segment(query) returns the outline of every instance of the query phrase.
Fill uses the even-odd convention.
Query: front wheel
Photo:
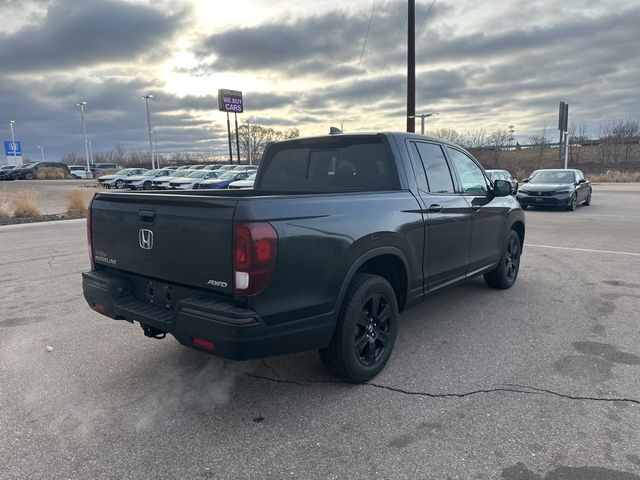
[[[577,197],[576,193],[573,193],[570,199],[569,203],[566,208],[567,211],[575,211],[575,210],[577,206]]]
[[[588,195],[584,201],[583,201],[582,205],[587,206],[588,206],[591,204],[592,196],[592,191],[589,191]]]
[[[510,230],[502,256],[498,265],[492,270],[483,275],[485,282],[489,287],[497,289],[508,289],[515,283],[519,270],[521,250],[521,245],[519,236],[514,230]]]
[[[115,182],[115,186],[117,189],[121,189],[123,188],[125,183],[124,180],[120,179],[119,179]]]
[[[376,376],[385,366],[393,349],[397,333],[399,315],[395,293],[388,281],[377,275],[359,273],[354,278],[346,293],[333,337],[329,346],[319,351],[321,361],[329,371],[339,375],[349,382],[356,383],[363,383]]]
[[[150,181],[145,181],[143,185],[143,190],[150,190],[152,185]]]

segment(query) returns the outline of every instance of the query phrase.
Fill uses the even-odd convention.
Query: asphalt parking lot
[[[84,478],[256,478],[402,478],[544,480],[640,480],[640,186],[594,186],[593,205],[572,212],[528,210],[526,243],[519,279],[511,291],[490,290],[478,278],[434,294],[420,306],[404,313],[394,355],[384,371],[368,385],[346,385],[324,371],[315,352],[244,362],[229,362],[184,348],[171,338],[162,341],[146,339],[137,325],[109,320],[88,309],[82,297],[80,272],[89,268],[83,220],[0,227],[0,477],[4,479]]]

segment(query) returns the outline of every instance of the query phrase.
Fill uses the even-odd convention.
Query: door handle
[[[155,220],[156,213],[154,211],[144,210],[140,210],[139,213],[139,220],[146,223],[153,223]]]
[[[438,213],[442,212],[443,208],[441,205],[437,204],[433,204],[428,207],[428,211],[432,213]]]

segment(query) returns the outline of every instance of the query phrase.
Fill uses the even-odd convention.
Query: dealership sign
[[[218,102],[219,110],[225,112],[239,113],[243,113],[243,100],[241,91],[228,90],[224,89],[218,89]]]

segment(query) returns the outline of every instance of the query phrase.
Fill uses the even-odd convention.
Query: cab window
[[[487,194],[489,189],[486,178],[481,168],[468,156],[462,152],[453,148],[447,147],[448,154],[457,172],[459,181],[462,189],[462,193],[469,195],[474,195],[483,196]]]

